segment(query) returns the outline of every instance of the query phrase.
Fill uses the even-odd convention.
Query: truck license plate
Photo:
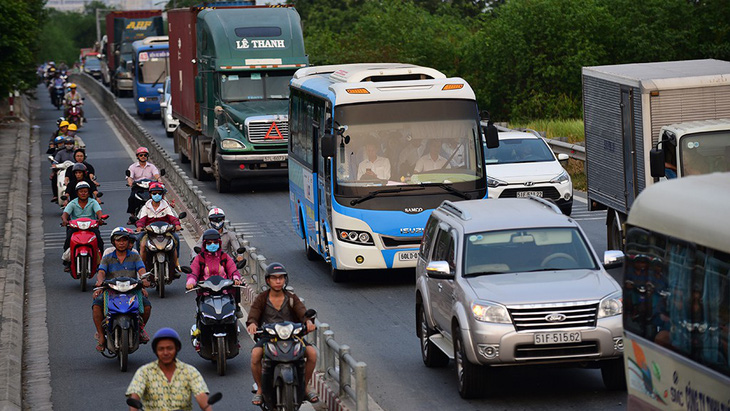
[[[537,333],[534,336],[534,345],[540,345],[554,344],[571,343],[582,342],[582,337],[581,333],[576,331],[577,332],[559,332]]]
[[[543,197],[543,192],[541,191],[521,191],[523,192],[518,192],[516,193],[516,197],[521,198],[525,198],[530,196]]]
[[[278,155],[264,156],[264,161],[267,162],[280,162],[287,161],[287,155],[283,154],[285,155]]]
[[[416,260],[418,253],[418,251],[409,251],[407,252],[400,252],[398,255],[398,260],[401,261],[412,261]]]

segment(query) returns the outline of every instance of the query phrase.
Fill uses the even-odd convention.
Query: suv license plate
[[[582,336],[580,332],[551,332],[549,333],[536,333],[534,336],[534,344],[537,345],[558,344],[582,342]]]
[[[525,198],[530,196],[543,197],[543,192],[541,191],[521,191],[523,192],[518,192],[516,193],[516,197],[521,198]]]
[[[274,155],[272,156],[264,156],[264,161],[267,162],[282,162],[287,160],[287,155]]]
[[[410,251],[408,252],[400,252],[398,255],[398,260],[401,261],[412,261],[416,260],[418,253],[418,251]]]

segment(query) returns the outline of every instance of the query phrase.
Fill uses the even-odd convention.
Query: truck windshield
[[[95,58],[87,57],[84,64],[88,69],[100,69],[101,65],[99,60]]]
[[[460,190],[476,189],[484,175],[480,134],[476,103],[468,100],[413,100],[409,101],[385,102],[346,105],[335,108],[335,120],[341,125],[346,125],[347,129],[337,140],[335,160],[337,194],[363,196],[381,186],[409,185],[416,186],[433,185],[442,187],[457,184]]]
[[[679,142],[682,176],[691,175],[706,174],[716,172],[725,172],[730,171],[730,131],[721,131],[719,132],[710,132],[689,134],[682,137]]]
[[[230,73],[221,74],[220,78],[221,86],[221,96],[224,101],[229,102],[254,100],[275,99],[285,100],[289,98],[289,82],[293,75],[293,71],[271,71]]]
[[[156,57],[150,53],[144,52],[140,53],[138,61],[139,59],[138,82],[144,84],[154,84],[152,83],[160,84],[168,74],[169,70],[169,58],[165,51],[164,55]]]

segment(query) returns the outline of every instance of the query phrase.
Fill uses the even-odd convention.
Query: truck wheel
[[[192,165],[194,177],[199,181],[206,181],[210,179],[207,173],[204,169],[201,160],[201,154],[197,139],[194,136],[192,143]]]
[[[421,303],[416,306],[418,322],[418,335],[420,340],[422,359],[425,365],[430,368],[443,367],[447,365],[449,361],[449,357],[445,354],[429,340],[430,336],[436,333],[435,331],[428,326],[424,308]]]
[[[603,382],[607,389],[612,390],[626,390],[626,376],[624,368],[624,363],[622,358],[605,361],[601,366],[601,371]]]
[[[459,327],[456,326],[453,333],[454,339],[454,355],[456,366],[458,389],[460,396],[465,399],[473,398],[477,398],[483,395],[490,394],[491,388],[487,380],[487,370],[481,366],[470,362],[466,354],[464,345]]]
[[[214,177],[216,182],[216,188],[219,193],[227,193],[231,191],[231,181],[226,179],[220,175],[220,170],[218,161],[217,160],[213,166],[214,173]]]
[[[179,159],[180,163],[185,164],[187,164],[191,162],[189,158],[184,154],[182,150],[180,150],[179,153]]]
[[[622,221],[620,216],[613,210],[609,208],[607,211],[606,223],[607,231],[607,250],[623,250],[623,240]]]

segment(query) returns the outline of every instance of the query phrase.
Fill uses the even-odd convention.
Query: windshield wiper
[[[421,183],[420,186],[433,186],[441,188],[449,192],[462,198],[467,200],[471,199],[471,195],[465,192],[454,188],[452,185],[444,183]]]
[[[155,87],[158,83],[162,76],[166,74],[166,71],[162,71],[158,77],[153,84],[152,87]]]
[[[484,272],[480,272],[470,273],[463,276],[466,278],[476,277],[485,275],[502,274],[508,273],[510,272],[502,271],[482,271]]]
[[[363,202],[371,199],[379,195],[411,191],[423,190],[425,187],[399,187],[401,188],[385,189],[372,191],[366,195],[350,201],[350,204],[353,206]]]

